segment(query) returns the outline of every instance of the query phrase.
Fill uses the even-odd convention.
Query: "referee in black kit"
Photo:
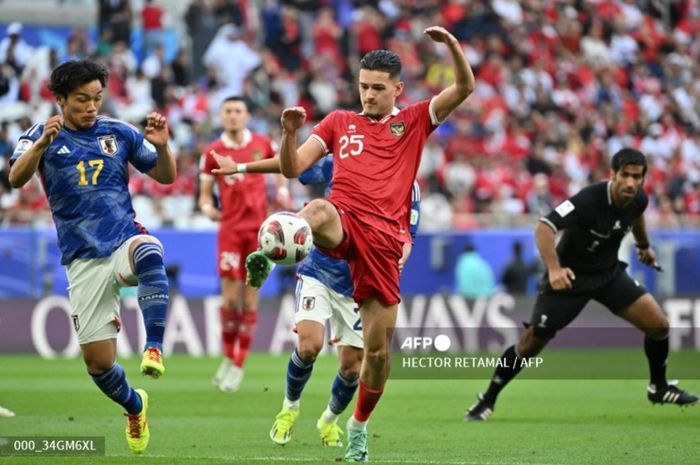
[[[465,413],[465,420],[486,420],[492,415],[499,392],[520,372],[519,358],[536,356],[553,336],[576,318],[589,300],[596,299],[616,315],[628,321],[645,333],[644,348],[650,371],[648,398],[652,403],[687,405],[697,402],[699,398],[666,381],[666,363],[669,351],[668,333],[669,323],[657,302],[647,290],[626,273],[627,264],[618,260],[618,253],[622,239],[630,230],[635,237],[639,261],[660,271],[647,234],[643,214],[649,199],[642,188],[647,169],[646,158],[640,151],[625,147],[612,157],[611,180],[590,185],[559,205],[539,221],[535,230],[536,243],[547,269],[541,281],[530,324],[516,345],[509,347],[501,357],[505,363],[497,368],[486,392],[478,395],[478,401]],[[559,243],[555,246],[555,237],[560,230],[564,231]]]

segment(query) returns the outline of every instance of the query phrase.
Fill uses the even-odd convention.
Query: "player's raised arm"
[[[247,163],[237,163],[230,158],[222,156],[215,151],[213,149],[210,154],[218,164],[219,168],[212,169],[211,173],[218,175],[229,175],[239,173],[281,173],[280,162],[279,157],[270,158]]]
[[[280,166],[282,174],[288,178],[296,178],[304,171],[323,156],[325,152],[322,146],[316,141],[309,138],[297,149],[296,135],[297,131],[304,123],[306,116],[305,110],[301,107],[294,107],[283,110],[281,121],[283,130],[280,151]]]
[[[147,173],[150,177],[163,184],[170,184],[174,182],[176,178],[176,162],[168,144],[168,133],[167,119],[162,115],[154,112],[147,115],[147,124],[144,133],[144,138],[155,146],[158,156],[156,166]]]
[[[438,26],[433,26],[428,28],[424,31],[433,41],[446,44],[452,56],[454,66],[455,78],[455,82],[435,97],[432,103],[432,109],[439,123],[443,121],[473,92],[475,85],[475,79],[470,66],[465,57],[459,42],[452,34],[442,27]]]
[[[48,119],[45,124],[42,135],[24,153],[12,162],[9,175],[9,182],[13,188],[20,188],[28,182],[37,170],[42,157],[44,153],[61,129],[63,125],[63,117],[59,115],[55,115]]]

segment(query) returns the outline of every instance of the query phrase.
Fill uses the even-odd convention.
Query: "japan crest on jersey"
[[[311,296],[305,296],[302,301],[302,308],[305,310],[311,310],[314,308],[315,304],[315,297]]]
[[[114,135],[109,135],[103,136],[98,137],[98,139],[102,152],[109,156],[113,156],[118,150],[116,138]]]

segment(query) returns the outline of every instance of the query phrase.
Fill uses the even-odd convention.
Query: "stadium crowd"
[[[177,182],[165,187],[133,173],[130,184],[138,217],[146,226],[209,227],[209,220],[195,211],[200,151],[218,134],[215,124],[219,103],[229,95],[245,95],[253,105],[252,129],[278,139],[280,111],[287,106],[305,106],[312,124],[337,107],[359,110],[354,66],[367,51],[385,47],[401,55],[406,92],[398,103],[428,98],[452,79],[441,49],[422,37],[425,26],[444,24],[461,42],[478,80],[475,93],[430,139],[418,174],[423,193],[422,230],[467,229],[483,225],[514,224],[526,214],[540,215],[591,181],[607,178],[610,155],[625,145],[638,148],[650,158],[650,173],[645,188],[652,197],[648,218],[652,227],[675,228],[700,224],[700,6],[693,0],[652,1],[648,0],[445,0],[427,3],[413,0],[313,0],[301,1],[191,0],[183,17],[174,20],[180,34],[176,52],[168,56],[163,25],[165,7],[156,1],[141,2],[144,8],[134,12],[129,0],[100,1],[94,41],[85,29],[75,28],[63,49],[33,48],[23,41],[21,23],[10,24],[0,46],[0,223],[11,224],[51,221],[39,180],[18,191],[11,191],[7,178],[9,157],[20,133],[56,111],[47,84],[52,67],[70,59],[90,57],[103,61],[111,71],[105,112],[139,125],[150,110],[167,115],[179,167]],[[292,193],[299,208],[310,195],[300,184],[292,183]],[[133,46],[132,29],[141,28],[141,42]]]

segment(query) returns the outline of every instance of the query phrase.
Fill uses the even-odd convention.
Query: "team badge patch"
[[[114,135],[108,135],[106,136],[102,136],[98,137],[98,141],[100,145],[102,152],[109,156],[113,156],[118,150],[116,138]]]
[[[309,311],[313,309],[315,305],[315,297],[309,296],[303,298],[302,303],[302,309],[305,310]]]
[[[262,152],[259,150],[254,150],[252,154],[252,158],[256,161],[261,160],[263,156]]]
[[[390,129],[393,136],[399,137],[403,135],[405,131],[405,125],[403,121],[400,122],[390,123]]]

